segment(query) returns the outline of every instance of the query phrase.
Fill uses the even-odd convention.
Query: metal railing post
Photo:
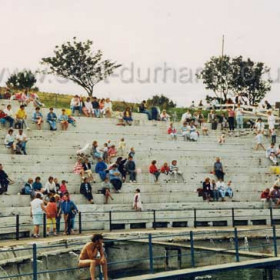
[[[275,225],[274,224],[273,215],[273,209],[274,208],[270,207],[270,214],[271,226]]]
[[[153,210],[153,229],[156,230],[156,210]]]
[[[153,248],[152,239],[152,235],[150,234],[148,235],[149,247],[149,255],[150,269],[150,273],[152,274],[154,273],[153,262]]]
[[[236,209],[232,208],[232,227],[235,227],[235,210]]]
[[[273,237],[274,251],[274,256],[277,257],[278,255],[277,247],[277,243],[276,228],[274,224],[273,226]]]
[[[19,225],[20,227],[19,222],[19,215],[16,215],[16,240],[19,240]]]
[[[79,234],[83,233],[82,232],[82,214],[83,213],[79,212],[79,217],[78,215],[79,221]]]
[[[35,244],[33,244],[33,259],[32,263],[33,275],[33,280],[37,280],[37,245]]]
[[[240,261],[239,256],[239,249],[238,236],[238,232],[236,226],[234,229],[234,236],[235,248],[236,262],[239,262]]]
[[[103,266],[99,265],[99,280],[103,280],[103,274],[102,267]]]
[[[198,227],[197,226],[197,211],[194,207],[194,228]]]
[[[44,212],[43,217],[43,236],[45,239],[47,235],[46,228],[46,215]]]
[[[191,266],[194,267],[195,267],[195,262],[194,247],[194,242],[193,235],[193,231],[190,231],[190,242],[191,258]]]
[[[109,231],[112,231],[112,211],[109,211]]]

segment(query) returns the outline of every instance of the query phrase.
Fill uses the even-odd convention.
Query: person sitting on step
[[[182,171],[180,171],[178,166],[177,164],[177,160],[172,160],[171,164],[170,165],[170,174],[173,178],[174,176],[175,182],[176,184],[178,181],[178,177],[179,175],[182,179],[184,183],[184,180]]]
[[[93,202],[92,189],[90,182],[89,184],[88,178],[84,178],[83,181],[83,182],[80,187],[80,193],[84,195],[87,200],[92,204],[95,202]]]
[[[43,120],[43,116],[41,112],[40,111],[40,107],[36,107],[35,112],[33,114],[32,120],[36,125],[39,130],[43,129],[42,128]]]

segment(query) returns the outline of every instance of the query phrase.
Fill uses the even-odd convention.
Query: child
[[[271,137],[271,143],[276,144],[276,138],[277,136],[276,131],[273,127],[273,129],[271,129],[271,135],[272,139]]]
[[[124,138],[122,138],[119,143],[118,149],[119,149],[121,157],[122,156],[123,156],[125,152],[126,148],[126,143]]]
[[[114,200],[112,196],[111,197],[110,189],[111,185],[109,181],[109,179],[107,176],[102,184],[102,193],[105,197],[105,204],[108,204],[108,199],[111,198],[111,200]]]
[[[140,189],[136,189],[133,201],[133,209],[137,211],[142,211],[143,209],[141,199],[140,193]]]
[[[220,144],[224,144],[225,142],[225,135],[223,132],[222,134],[218,139],[218,143]]]
[[[131,147],[130,152],[129,151],[128,157],[130,157],[134,158],[135,154],[135,152],[134,147]]]
[[[62,180],[59,191],[60,195],[62,196],[66,193],[68,192],[66,184],[69,183],[65,180]]]
[[[109,148],[108,150],[108,144],[106,143],[104,143],[104,147],[102,151],[103,151],[103,157],[104,163],[105,161],[108,165],[109,164],[111,160],[108,152]]]
[[[257,144],[255,150],[259,150],[257,149],[262,148],[264,151],[265,149],[265,148],[262,143],[263,137],[262,131],[260,130],[259,130],[256,137]]]
[[[167,133],[171,136],[171,140],[177,140],[177,132],[176,128],[173,127],[173,123],[170,123],[170,127],[168,129]]]
[[[115,145],[111,145],[113,146],[109,146],[108,150],[108,154],[110,159],[117,156],[117,151],[115,147]]]
[[[207,136],[208,136],[208,129],[205,122],[206,121],[202,121],[201,125],[202,135]]]
[[[56,229],[56,225],[57,209],[57,205],[54,197],[51,197],[49,202],[48,203],[46,207],[47,223],[47,236],[49,236],[50,232],[50,227],[52,224],[53,230],[53,235],[57,236]]]

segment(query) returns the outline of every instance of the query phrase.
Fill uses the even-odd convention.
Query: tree
[[[239,94],[247,96],[249,101],[250,106],[260,102],[265,96],[267,92],[271,90],[271,86],[272,80],[268,79],[264,79],[264,75],[268,73],[271,70],[261,62],[254,62],[250,59],[245,60],[242,56],[237,57],[232,59],[233,73],[232,88],[235,95]]]
[[[228,56],[224,56],[222,57],[211,57],[209,61],[206,62],[203,69],[197,76],[198,78],[203,80],[203,84],[205,84],[207,89],[212,90],[217,98],[222,98],[224,103],[227,99],[228,95],[231,90],[232,71],[231,58]]]
[[[227,56],[221,57],[211,57],[210,61],[206,62],[204,68],[197,76],[202,79],[207,88],[213,91],[217,98],[222,98],[222,102],[225,103],[229,95],[235,95],[240,94],[248,97],[249,103],[251,105],[260,102],[271,88],[271,79],[264,79],[264,75],[268,73],[271,70],[261,62],[254,62],[250,59],[245,59],[241,56],[234,58]]]
[[[167,97],[161,94],[162,95],[155,95],[150,99],[147,100],[147,104],[150,106],[157,106],[161,108],[162,109],[168,109],[176,107],[176,103],[171,100]]]
[[[105,79],[113,73],[115,69],[122,66],[108,60],[102,60],[103,53],[99,49],[93,54],[92,49],[93,42],[89,40],[82,42],[78,42],[74,36],[73,42],[69,42],[65,43],[60,46],[56,46],[54,52],[54,56],[50,57],[42,58],[41,63],[46,65],[50,68],[48,73],[56,75],[72,81],[82,87],[86,91],[89,96],[92,96],[94,86],[99,82]]]
[[[36,79],[34,74],[29,70],[25,70],[20,72],[12,74],[8,79],[6,83],[7,87],[12,89],[19,90],[30,90],[35,84],[37,80]]]

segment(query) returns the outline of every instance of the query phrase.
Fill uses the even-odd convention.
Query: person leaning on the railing
[[[94,234],[91,239],[91,242],[87,243],[82,250],[80,254],[79,259],[78,266],[81,267],[88,267],[90,268],[90,272],[91,280],[95,280],[95,267],[99,265],[103,266],[102,267],[103,276],[104,280],[108,280],[107,263],[106,257],[104,252],[103,243],[103,236],[100,234]]]

